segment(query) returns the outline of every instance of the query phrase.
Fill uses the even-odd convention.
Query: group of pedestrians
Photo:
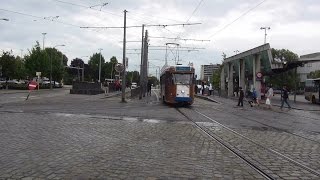
[[[281,105],[280,109],[282,110],[285,102],[290,110],[292,108],[288,102],[289,93],[287,87],[285,86],[284,85],[282,90],[281,97]],[[271,84],[267,92],[266,97],[266,104],[271,110],[272,105],[272,101],[274,94],[273,89]],[[258,105],[259,105],[259,100],[257,96],[257,93],[254,87],[251,96],[252,94],[252,101],[248,101],[251,107],[252,107],[252,104],[255,103]],[[242,87],[239,87],[239,97],[237,106],[243,106],[244,95],[244,91],[243,91]]]

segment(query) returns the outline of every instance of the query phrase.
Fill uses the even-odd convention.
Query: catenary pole
[[[101,52],[102,48],[100,48],[99,51],[100,51],[100,55],[99,66],[99,76],[98,79],[99,77],[98,82],[101,83],[101,55],[102,57]]]
[[[140,72],[140,88],[139,99],[142,99],[143,85],[143,60],[144,54],[143,56],[144,50],[143,52],[144,48],[144,29],[145,25],[143,23],[142,28],[142,33],[141,48],[141,57]]]
[[[125,98],[126,82],[126,15],[127,11],[125,9],[124,12],[124,29],[123,46],[123,67],[122,84],[122,98],[121,102],[125,102]]]
[[[145,33],[144,44],[144,97],[146,92],[147,91],[148,79],[148,32],[147,29]]]

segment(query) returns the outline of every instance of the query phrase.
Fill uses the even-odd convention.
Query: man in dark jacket
[[[243,106],[243,102],[244,94],[242,87],[239,87],[239,93],[240,91],[238,105],[236,106]]]
[[[288,91],[286,86],[283,86],[282,95],[281,94],[282,98],[281,107],[280,108],[282,109],[285,102],[287,104],[290,109],[291,109],[291,107],[289,103],[288,102]]]

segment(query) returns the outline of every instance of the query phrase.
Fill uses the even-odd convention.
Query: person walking
[[[282,98],[280,110],[281,108],[281,111],[285,102],[290,110],[291,108],[291,107],[289,103],[288,102],[288,91],[286,86],[283,86],[283,88],[282,92],[283,92],[281,96]]]
[[[243,106],[244,93],[242,87],[239,87],[239,94],[240,92],[239,96],[238,105],[236,106]]]
[[[147,95],[151,96],[151,92],[152,86],[151,82],[149,81],[147,85],[147,89],[148,87],[147,91]]]
[[[272,106],[271,102],[273,102],[271,100],[274,95],[273,91],[272,84],[271,84],[267,92],[266,98],[267,97],[266,101],[266,105],[267,105],[270,110]]]

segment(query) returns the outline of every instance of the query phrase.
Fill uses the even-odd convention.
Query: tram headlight
[[[184,94],[186,92],[183,90],[181,90],[181,93]]]

